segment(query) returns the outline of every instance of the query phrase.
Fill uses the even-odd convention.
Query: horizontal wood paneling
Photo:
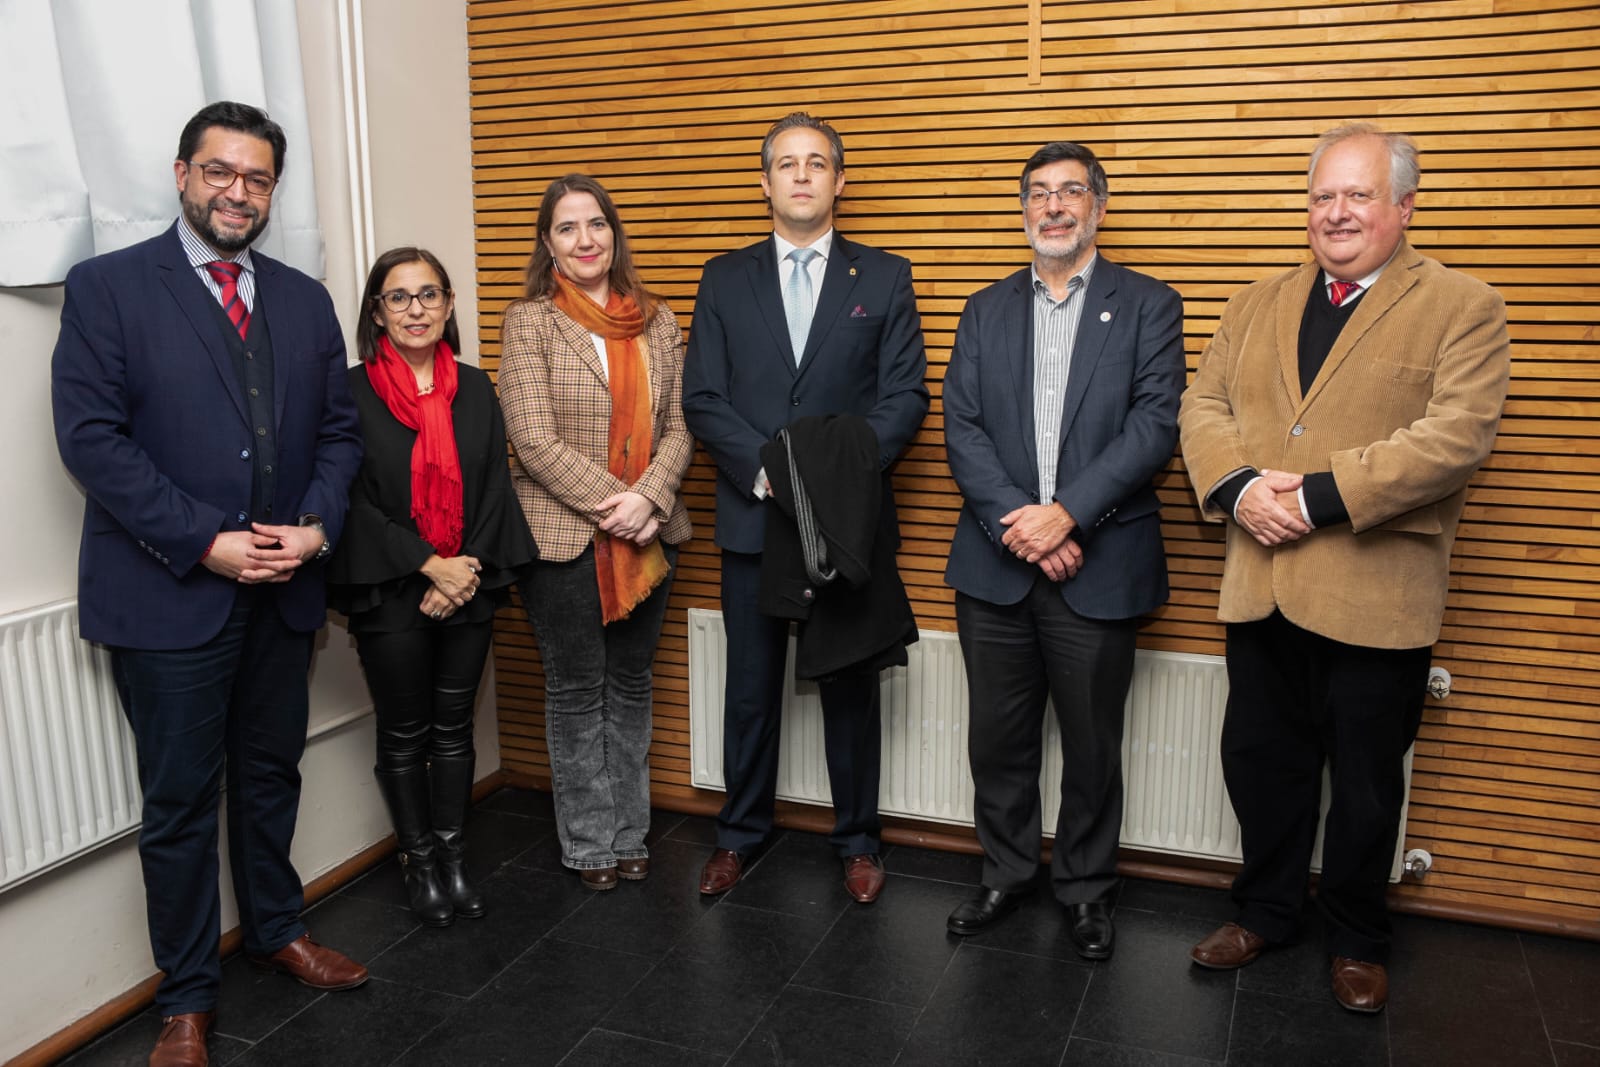
[[[1304,260],[1304,158],[1318,131],[1345,119],[1370,119],[1414,135],[1423,150],[1423,182],[1411,238],[1424,252],[1495,285],[1506,298],[1516,362],[1497,451],[1474,480],[1455,554],[1450,603],[1434,659],[1455,677],[1449,700],[1430,703],[1416,756],[1407,840],[1434,853],[1435,871],[1400,894],[1443,908],[1535,914],[1587,932],[1600,930],[1600,314],[1600,17],[1592,0],[1449,0],[1321,5],[1281,0],[1044,1],[1037,39],[1030,35],[1029,0],[888,0],[763,6],[750,0],[674,0],[601,6],[577,0],[484,0],[468,5],[482,361],[497,370],[500,314],[520,290],[539,195],[547,181],[575,168],[597,175],[617,197],[644,276],[688,325],[701,264],[768,232],[755,158],[767,125],[799,107],[835,122],[846,140],[848,185],[838,224],[848,234],[911,258],[929,353],[933,411],[896,473],[905,538],[900,563],[923,627],[953,629],[952,597],[941,571],[960,500],[943,458],[941,382],[956,322],[969,293],[1028,262],[1013,185],[1022,160],[1043,141],[1069,137],[1092,145],[1106,163],[1113,192],[1100,246],[1113,259],[1171,282],[1185,296],[1185,342],[1191,369],[1234,291]],[[658,798],[689,798],[685,608],[716,603],[718,562],[711,540],[713,471],[700,454],[684,486],[700,535],[684,550],[657,662],[657,723],[652,776]],[[1142,628],[1145,647],[1218,654],[1221,528],[1202,522],[1178,458],[1159,478],[1173,596]],[[516,608],[498,617],[496,653],[506,767],[545,777],[538,653]]]

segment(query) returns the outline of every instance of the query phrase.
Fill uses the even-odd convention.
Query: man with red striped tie
[[[67,276],[61,330],[52,365],[54,424],[62,459],[87,496],[78,571],[81,636],[109,646],[119,695],[136,740],[143,805],[140,849],[154,962],[165,973],[155,999],[164,1023],[149,1063],[158,1067],[202,1064],[219,987],[218,791],[226,781],[229,857],[245,950],[257,963],[319,989],[347,989],[366,981],[366,968],[310,940],[301,921],[302,883],[290,860],[308,718],[308,674],[314,633],[326,621],[322,561],[339,533],[362,450],[357,414],[347,390],[344,339],[327,293],[318,282],[249,248],[268,221],[287,143],[282,129],[257,107],[222,101],[202,109],[183,129],[174,168],[182,215],[162,236],[79,263]]]
[[[1385,896],[1405,794],[1404,756],[1419,730],[1432,646],[1440,632],[1449,580],[1449,560],[1470,477],[1491,450],[1508,385],[1509,347],[1504,302],[1491,287],[1419,253],[1406,240],[1421,173],[1411,138],[1357,122],[1325,132],[1308,159],[1308,263],[1245,288],[1230,300],[1179,409],[1182,454],[1205,518],[1228,523],[1218,616],[1226,625],[1229,693],[1221,739],[1222,772],[1241,828],[1243,865],[1232,886],[1236,916],[1191,949],[1192,962],[1207,969],[1235,969],[1298,937],[1319,816],[1325,763],[1331,784],[1318,893],[1335,1000],[1348,1011],[1372,1014],[1386,1006],[1391,939]]]

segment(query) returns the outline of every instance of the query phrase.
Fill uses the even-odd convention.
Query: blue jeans
[[[572,562],[536,564],[519,588],[540,648],[546,682],[546,736],[550,757],[558,835],[565,867],[582,870],[614,866],[618,859],[644,858],[650,817],[648,755],[652,729],[652,666],[671,584],[671,575],[625,619],[603,625],[592,546]],[[669,563],[676,567],[677,547],[664,545]]]
[[[113,673],[135,739],[144,807],[139,848],[146,892],[148,925],[155,963],[165,974],[155,1000],[162,1015],[214,1010],[220,981],[220,896],[218,882],[218,794],[225,768],[230,864],[245,947],[250,954],[270,954],[306,932],[298,916],[303,904],[302,884],[288,856],[297,818],[301,782],[298,766],[305,745],[308,717],[307,681],[313,634],[291,631],[283,622],[271,590],[242,588],[227,622],[216,636],[198,648],[174,651],[112,648]]]

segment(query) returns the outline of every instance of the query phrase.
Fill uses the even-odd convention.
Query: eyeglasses
[[[1031,207],[1041,207],[1047,204],[1052,197],[1057,197],[1063,205],[1080,203],[1092,193],[1091,189],[1080,184],[1072,183],[1056,189],[1032,188],[1023,195],[1023,201]]]
[[[408,310],[415,299],[425,310],[436,310],[444,305],[451,291],[437,286],[428,286],[415,293],[400,289],[394,289],[379,294],[374,299],[382,304],[392,313],[402,313]]]
[[[224,189],[230,188],[238,178],[243,178],[247,193],[253,196],[262,197],[269,197],[277,184],[277,178],[263,173],[242,173],[220,163],[199,163],[193,160],[185,160],[186,165],[198,168],[205,183],[213,188]]]

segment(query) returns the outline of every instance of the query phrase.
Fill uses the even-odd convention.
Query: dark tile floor
[[[898,847],[885,851],[889,882],[880,902],[867,908],[849,902],[826,842],[815,834],[781,833],[736,889],[719,900],[701,898],[695,885],[713,835],[710,820],[657,813],[650,880],[596,895],[559,866],[549,798],[505,789],[478,806],[472,822],[473,861],[492,909],[486,918],[435,931],[410,920],[393,860],[316,906],[307,917],[315,937],[369,962],[374,979],[358,991],[327,995],[254,970],[240,957],[227,962],[211,1062],[244,1065],[471,1065],[1039,1064],[1086,1065],[1539,1065],[1600,1067],[1600,945],[1400,916],[1390,1007],[1376,1018],[1346,1014],[1332,1001],[1316,934],[1237,973],[1206,972],[1187,963],[1188,947],[1230,913],[1224,893],[1141,881],[1126,881],[1116,901],[1117,949],[1112,961],[1088,965],[1073,954],[1059,908],[1042,895],[993,930],[962,940],[945,933],[945,917],[978,881],[976,858]],[[142,1065],[159,1026],[148,1011],[68,1060],[77,1065]]]

